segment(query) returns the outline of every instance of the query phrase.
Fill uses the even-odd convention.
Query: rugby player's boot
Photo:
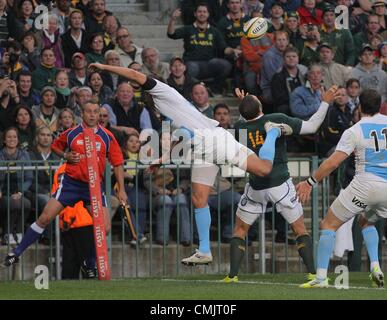
[[[372,271],[371,272],[370,276],[369,276],[373,284],[373,286],[380,288],[384,288],[384,275],[382,271],[381,271],[379,267],[374,267]]]
[[[299,287],[302,288],[307,288],[305,289],[312,288],[328,288],[329,286],[328,282],[328,278],[327,278],[323,280],[318,280],[317,278],[315,279],[300,285]]]
[[[306,276],[306,280],[311,281],[316,279],[316,274],[308,273]]]
[[[237,276],[231,277],[230,277],[227,275],[222,281],[222,282],[227,283],[236,283],[238,282],[238,278]]]
[[[264,126],[267,133],[270,129],[275,128],[276,128],[280,129],[281,133],[281,135],[290,135],[293,133],[293,129],[288,125],[284,123],[276,123],[270,121],[266,122]]]
[[[194,254],[192,256],[182,259],[181,262],[182,264],[190,266],[199,265],[206,265],[210,264],[213,260],[212,254],[210,253],[203,253],[196,249]]]
[[[19,262],[19,258],[13,253],[9,253],[5,258],[3,262],[2,261],[2,266],[5,267],[10,267],[10,266]]]

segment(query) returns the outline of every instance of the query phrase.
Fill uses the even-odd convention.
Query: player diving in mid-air
[[[322,163],[315,173],[305,181],[299,183],[296,188],[299,199],[303,202],[308,201],[312,188],[337,168],[342,162],[354,152],[355,154],[356,174],[348,187],[342,190],[329,209],[320,226],[321,231],[318,246],[316,279],[310,281],[301,285],[302,288],[319,288],[328,286],[327,270],[330,258],[334,249],[336,230],[344,223],[356,215],[361,213],[361,220],[362,232],[370,260],[371,280],[379,287],[384,287],[384,275],[380,268],[378,256],[378,246],[379,238],[374,223],[379,217],[387,218],[387,116],[380,114],[381,96],[377,91],[368,89],[362,92],[359,98],[360,106],[361,120],[343,133],[334,153]]]
[[[173,88],[157,80],[150,78],[143,74],[131,69],[95,63],[90,65],[90,68],[111,72],[137,83],[152,96],[157,110],[164,116],[172,121],[171,125],[188,130],[194,137],[195,149],[202,149],[204,158],[217,159],[218,163],[230,163],[258,176],[265,176],[270,173],[275,152],[274,148],[276,139],[281,135],[281,129],[274,127],[267,133],[267,138],[258,156],[252,151],[235,140],[234,136],[229,132],[218,126],[218,122],[205,116]],[[210,238],[209,234],[211,221],[210,211],[208,205],[208,198],[219,169],[216,163],[197,164],[193,161],[192,172],[192,202],[195,208],[195,218],[199,239],[199,249],[190,257],[182,259],[182,263],[187,265],[206,264],[213,262],[210,247]],[[215,140],[223,143],[210,143]]]
[[[247,146],[258,154],[265,139],[265,128],[271,127],[275,124],[280,125],[283,136],[276,141],[273,169],[268,176],[262,177],[251,174],[238,206],[233,236],[230,242],[230,273],[222,280],[227,283],[239,281],[237,276],[245,251],[245,238],[251,226],[261,214],[265,213],[268,202],[271,202],[289,223],[295,235],[299,254],[303,260],[308,272],[308,279],[313,279],[316,273],[313,256],[313,245],[304,223],[302,205],[297,201],[296,192],[287,165],[287,151],[286,140],[284,136],[294,134],[306,135],[315,133],[324,121],[329,106],[337,96],[337,86],[333,86],[322,94],[322,101],[318,110],[308,121],[290,117],[281,113],[277,113],[265,115],[262,111],[262,106],[258,98],[253,95],[246,95],[242,92],[236,92],[241,100],[239,107],[240,114],[246,121],[236,126],[236,132],[240,129],[246,129],[248,135]]]

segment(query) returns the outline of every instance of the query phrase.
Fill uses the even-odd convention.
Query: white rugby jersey
[[[159,112],[170,120],[175,127],[187,129],[192,133],[196,130],[201,129],[211,129],[217,127],[219,123],[215,120],[209,118],[204,115],[194,106],[181,95],[173,88],[168,85],[156,80],[157,83],[155,87],[147,91],[152,95],[155,105]]]
[[[349,155],[354,151],[355,152],[356,174],[357,178],[387,182],[387,116],[379,114],[377,114],[371,117],[365,117],[353,126],[344,132],[336,148],[336,151],[342,151]]]

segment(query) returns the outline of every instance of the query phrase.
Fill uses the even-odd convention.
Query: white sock
[[[373,261],[375,262],[371,262],[370,264],[370,268],[371,272],[375,267],[378,267],[380,271],[380,266],[378,261]]]
[[[321,281],[325,280],[327,277],[327,269],[318,268],[316,274],[316,278]]]
[[[31,226],[31,229],[40,234],[42,234],[44,231],[45,230],[38,225],[37,224],[35,221]]]

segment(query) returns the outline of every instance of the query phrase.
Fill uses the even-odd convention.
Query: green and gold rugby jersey
[[[297,118],[293,118],[281,113],[262,115],[261,117],[255,120],[241,123],[238,123],[235,129],[238,138],[238,129],[247,129],[247,146],[258,155],[260,149],[264,143],[266,136],[266,132],[264,127],[265,123],[269,121],[277,123],[284,123],[288,125],[292,128],[294,134],[299,134],[302,126],[302,120]],[[252,188],[256,190],[262,190],[278,186],[288,180],[290,176],[287,164],[288,160],[287,155],[287,149],[285,136],[282,136],[276,140],[275,149],[275,154],[273,168],[270,174],[265,177],[261,177],[251,174],[249,176],[249,182]]]

